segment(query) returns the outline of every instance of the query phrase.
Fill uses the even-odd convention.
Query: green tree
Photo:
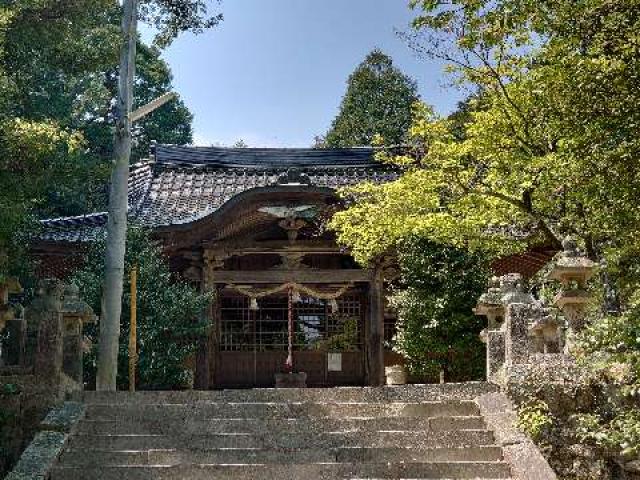
[[[579,440],[603,449],[614,458],[621,454],[632,458],[640,453],[640,417],[637,400],[640,396],[640,291],[636,291],[631,297],[627,310],[621,315],[614,316],[608,315],[596,319],[580,334],[575,352],[579,363],[590,372],[593,377],[606,386],[602,389],[604,400],[599,403],[597,410],[576,415],[577,424],[576,431]]]
[[[209,295],[200,294],[195,288],[171,274],[160,245],[153,240],[149,232],[137,227],[133,227],[128,230],[125,268],[128,273],[135,264],[138,268],[137,315],[139,356],[137,374],[137,386],[141,389],[171,389],[188,387],[190,380],[190,372],[185,363],[188,357],[195,353],[199,339],[207,333],[207,324],[200,321],[201,315],[212,299]],[[73,280],[80,288],[83,297],[99,316],[101,309],[101,289],[104,272],[103,259],[105,244],[104,239],[93,245],[87,255],[84,268],[74,274]],[[124,341],[120,342],[118,353],[118,385],[126,390],[128,383],[128,348],[127,341],[130,324],[130,280],[127,275],[123,300],[122,328]],[[86,358],[85,380],[89,386],[95,387],[96,363],[96,348]],[[95,328],[88,335],[95,344],[98,335]]]
[[[113,121],[115,114],[114,100],[117,94],[118,75],[115,61],[99,77],[91,96],[87,96],[83,110],[92,112],[91,117],[86,117],[78,126],[83,132],[94,153],[98,156],[103,164],[111,161],[113,150]],[[177,99],[164,105],[136,123],[133,132],[133,141],[132,162],[139,161],[148,155],[151,141],[174,144],[188,144],[192,142],[192,123],[193,117],[182,100]],[[168,65],[160,57],[161,52],[154,46],[148,46],[138,40],[136,58],[134,109],[137,108],[164,94],[172,91],[172,74]]]
[[[119,175],[112,177],[111,186],[118,185],[119,189],[112,197],[120,207],[111,212],[110,221],[126,224],[126,185],[132,138],[127,115],[134,101],[132,89],[138,37],[135,27],[138,17],[156,26],[156,45],[165,46],[181,31],[198,32],[221,21],[220,15],[208,16],[205,2],[198,0],[159,0],[125,1],[122,6],[111,0],[83,0],[72,2],[16,0],[0,6],[0,137],[2,184],[0,230],[0,276],[9,269],[5,258],[18,259],[16,252],[16,232],[24,231],[30,220],[39,215],[74,214],[104,206],[104,187],[113,155],[120,158]],[[133,132],[135,141],[134,160],[146,151],[152,135],[156,140],[185,143],[191,140],[190,115],[182,103],[174,103],[144,119]],[[140,86],[136,104],[170,88],[170,74],[156,48],[140,48],[141,69],[134,82]],[[123,131],[126,145],[115,141],[114,148],[106,147],[105,139]],[[125,231],[112,243],[122,251]],[[117,69],[120,50],[120,59],[129,67]],[[119,27],[121,18],[126,18],[122,31]]]
[[[98,13],[105,2],[94,1],[83,5],[73,2],[62,5],[58,2],[17,0],[0,6],[0,171],[0,257],[6,257],[20,267],[24,260],[17,255],[25,239],[16,239],[16,232],[23,231],[33,224],[33,219],[38,211],[44,210],[47,191],[53,186],[63,185],[83,167],[85,145],[81,134],[70,127],[67,118],[71,98],[79,93],[72,78],[85,72],[85,68],[108,50],[108,42],[96,42],[103,16]],[[0,276],[5,275],[12,265],[3,260],[0,264]],[[94,51],[80,46],[94,44],[98,47]]]
[[[605,449],[615,461],[625,455],[637,455],[639,425],[637,411],[638,380],[637,303],[639,217],[637,211],[639,180],[640,61],[639,51],[640,3],[636,0],[621,2],[611,0],[534,2],[455,0],[449,2],[411,1],[418,13],[413,32],[407,36],[418,52],[447,61],[455,81],[481,94],[471,104],[461,132],[459,118],[442,118],[425,106],[420,107],[410,132],[419,148],[404,155],[380,154],[380,160],[402,165],[406,170],[399,181],[378,187],[367,184],[349,192],[356,200],[352,207],[334,217],[333,226],[362,262],[399,244],[409,235],[418,235],[441,243],[493,255],[519,251],[536,242],[556,246],[566,233],[579,234],[590,258],[607,258],[611,266],[606,273],[618,275],[627,309],[619,316],[603,316],[598,310],[582,337],[577,357],[594,370],[592,376],[574,375],[567,387],[565,404],[556,390],[545,389],[545,379],[530,379],[530,403],[521,414],[541,434],[554,422],[550,457],[572,457],[566,445],[588,442]],[[581,413],[576,391],[588,392],[593,400],[586,411]],[[566,411],[566,406],[575,404],[576,411]],[[554,413],[546,417],[545,407]]]
[[[12,268],[26,264],[26,258],[20,248],[25,239],[16,235],[36,228],[35,218],[74,215],[106,209],[108,177],[111,159],[117,76],[118,5],[110,0],[84,0],[77,2],[31,1],[19,0],[0,7],[0,197],[0,247],[15,264]],[[138,123],[135,130],[133,162],[146,156],[151,140],[169,143],[190,143],[192,118],[182,101],[176,100],[157,110]],[[161,94],[171,90],[171,73],[156,47],[138,44],[135,105],[139,106]],[[0,269],[3,273],[9,266],[4,262]]]
[[[391,58],[379,50],[373,50],[350,76],[347,83],[347,90],[342,100],[339,111],[324,139],[316,139],[316,146],[333,148],[338,147],[368,146],[380,140],[387,145],[399,145],[405,140],[411,123],[412,105],[419,100],[416,83],[394,66]]]
[[[403,356],[411,373],[429,381],[437,380],[439,371],[445,369],[448,381],[479,380],[484,376],[485,349],[478,336],[484,325],[484,320],[471,312],[476,300],[485,289],[487,278],[487,265],[479,257],[458,249],[439,245],[419,237],[410,237],[402,242],[399,252],[399,262],[401,269],[401,287],[391,296],[391,302],[398,310],[398,329],[392,348]]]
[[[420,107],[410,132],[419,149],[404,156],[382,155],[380,159],[404,165],[406,172],[399,181],[379,187],[364,185],[351,192],[359,200],[354,207],[335,216],[333,224],[343,242],[353,247],[358,258],[365,259],[390,247],[410,233],[420,234],[434,241],[484,251],[494,256],[521,250],[530,244],[543,243],[558,247],[560,238],[568,233],[580,235],[592,259],[604,254],[610,249],[633,245],[638,235],[640,218],[635,214],[639,183],[638,152],[639,94],[640,63],[636,54],[638,25],[637,2],[553,2],[523,3],[456,0],[444,6],[437,2],[411,2],[419,11],[412,40],[422,53],[447,60],[455,80],[482,93],[481,99],[471,101],[471,111],[462,136],[455,133],[453,120],[436,115],[426,106]]]

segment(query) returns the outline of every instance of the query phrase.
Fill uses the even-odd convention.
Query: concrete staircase
[[[61,455],[51,472],[51,480],[228,479],[380,479],[384,478],[439,479],[505,479],[511,476],[509,465],[503,461],[503,453],[486,425],[473,398],[493,390],[487,383],[403,387],[216,391],[116,393],[84,392],[82,399],[86,405],[86,413],[73,429]]]

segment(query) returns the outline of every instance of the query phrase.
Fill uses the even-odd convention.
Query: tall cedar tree
[[[403,143],[412,121],[412,105],[419,100],[416,82],[394,66],[391,57],[376,49],[371,52],[349,77],[347,91],[341,102],[340,110],[323,142],[326,147],[335,148],[372,145],[378,135],[382,141],[385,145],[397,145]]]

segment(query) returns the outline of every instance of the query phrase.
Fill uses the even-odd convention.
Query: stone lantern
[[[563,250],[557,258],[549,275],[550,279],[558,280],[562,285],[562,289],[554,299],[554,303],[563,312],[568,324],[567,340],[566,345],[568,350],[573,338],[584,326],[586,305],[590,299],[590,294],[585,290],[586,282],[594,275],[597,265],[579,252],[575,239],[568,237],[563,242]]]
[[[480,338],[486,345],[486,360],[487,378],[490,379],[501,368],[504,363],[504,332],[499,330],[504,318],[505,309],[502,300],[502,292],[500,286],[500,279],[497,277],[492,277],[489,281],[488,289],[486,293],[482,294],[478,301],[477,305],[473,310],[474,314],[479,315],[486,316],[488,320],[488,326],[480,334]]]
[[[500,277],[500,289],[502,294],[501,299],[504,308],[511,304],[532,304],[536,302],[530,293],[525,292],[523,288],[523,280],[521,274],[517,273],[511,273]]]
[[[22,293],[23,289],[17,279],[13,278],[8,278],[0,283],[0,331],[2,331],[8,321],[15,318],[15,312],[9,303],[9,294],[15,294]]]
[[[504,306],[502,302],[502,295],[500,287],[500,279],[497,277],[492,277],[489,281],[488,289],[486,293],[482,294],[479,299],[476,306],[473,310],[475,315],[486,316],[488,320],[488,329],[491,330],[496,329],[502,321],[504,317]]]
[[[4,332],[4,339],[0,340],[0,365],[21,365],[24,361],[24,355],[26,336],[25,320],[21,317],[21,306],[12,306],[9,302],[9,295],[22,293],[23,289],[17,279],[13,278],[9,278],[0,283],[0,332]]]
[[[96,317],[91,307],[79,298],[79,289],[77,285],[72,284],[65,287],[63,297],[62,311],[63,323],[63,370],[66,374],[77,382],[82,384],[83,380],[83,327],[85,323],[96,323]]]
[[[26,351],[27,357],[26,364],[33,365],[35,374],[51,384],[58,382],[62,364],[62,329],[61,300],[63,289],[62,283],[54,279],[47,279],[39,281],[34,300],[25,308],[24,315],[26,326]]]
[[[559,324],[555,316],[546,308],[541,308],[538,315],[534,318],[529,327],[529,336],[532,341],[532,345],[535,353],[559,353],[560,345]]]
[[[529,322],[540,308],[531,294],[524,291],[522,275],[515,273],[511,273],[500,277],[502,298],[501,299],[505,309],[505,320],[503,329],[504,341],[504,365],[508,368],[516,364],[526,363],[529,359],[530,349],[530,339],[528,335]]]

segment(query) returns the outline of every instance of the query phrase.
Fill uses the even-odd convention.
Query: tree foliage
[[[471,312],[476,300],[486,287],[487,267],[480,258],[458,249],[436,244],[418,237],[411,237],[402,242],[399,252],[399,261],[401,268],[401,287],[392,295],[391,302],[398,311],[398,330],[394,342],[393,349],[404,356],[411,373],[431,381],[436,380],[441,369],[445,369],[448,381],[477,380],[484,376],[484,346],[478,337],[485,321]]]
[[[351,246],[362,261],[389,248],[409,234],[420,234],[432,240],[498,255],[520,250],[535,242],[559,247],[559,239],[568,232],[581,236],[591,258],[604,254],[609,248],[637,244],[639,221],[635,204],[640,184],[638,176],[640,68],[638,53],[638,2],[593,1],[527,2],[456,0],[449,2],[413,1],[418,14],[408,39],[420,53],[447,60],[454,80],[476,92],[462,136],[456,133],[453,120],[436,115],[426,105],[419,108],[410,132],[418,148],[403,155],[383,154],[380,159],[402,165],[406,172],[399,181],[383,186],[364,185],[349,192],[358,200],[352,208],[336,216],[333,223],[341,241]]]
[[[192,123],[193,117],[180,98],[167,103],[134,124],[133,136],[134,146],[132,154],[132,162],[139,161],[148,155],[151,141],[174,144],[188,144],[192,142]],[[91,95],[86,98],[85,109],[91,112],[91,117],[85,119],[81,127],[86,137],[99,156],[106,162],[111,161],[113,152],[113,124],[115,116],[115,100],[118,80],[117,63],[115,62],[102,74]],[[155,46],[148,46],[139,41],[137,46],[134,109],[142,106],[163,94],[172,91],[172,74],[167,64],[160,57],[160,52]]]
[[[172,275],[160,246],[152,239],[149,232],[137,227],[131,227],[128,233],[125,269],[128,273],[135,264],[138,268],[137,313],[138,346],[139,350],[137,384],[139,389],[164,389],[183,388],[189,385],[191,373],[186,364],[187,358],[194,353],[199,339],[207,333],[207,324],[199,319],[211,300],[210,295],[201,294],[193,287]],[[80,288],[82,296],[99,316],[101,310],[102,282],[104,269],[102,260],[106,242],[102,240],[93,245],[86,258],[85,267],[74,274],[73,280]],[[128,339],[130,324],[130,279],[127,275],[123,300],[122,331],[119,352],[118,386],[128,388]],[[85,379],[88,385],[95,385],[95,348],[87,357]],[[97,330],[89,333],[92,341],[97,340]]]
[[[153,26],[157,32],[154,42],[158,47],[166,47],[182,32],[200,33],[204,30],[218,25],[223,19],[222,13],[210,14],[208,0],[141,0],[140,5],[140,16],[141,20]]]
[[[347,90],[342,100],[339,111],[324,139],[316,141],[317,145],[331,148],[338,147],[367,146],[372,145],[375,141],[390,145],[402,144],[411,123],[411,107],[418,99],[416,83],[394,66],[391,58],[379,50],[373,50],[350,76],[347,83]]]
[[[597,313],[581,337],[576,354],[587,372],[583,378],[571,378],[564,392],[547,387],[548,378],[531,379],[529,404],[522,404],[520,423],[547,445],[552,463],[575,475],[580,469],[597,471],[597,462],[625,461],[637,457],[640,426],[638,415],[638,325],[637,306],[639,217],[636,213],[639,183],[640,57],[640,3],[636,0],[621,2],[612,0],[533,2],[455,0],[444,2],[413,0],[417,16],[406,40],[421,54],[447,61],[453,81],[476,94],[463,113],[444,119],[426,106],[420,107],[410,133],[418,147],[400,156],[390,152],[379,157],[406,170],[399,181],[379,187],[366,184],[347,193],[354,201],[350,209],[335,216],[333,224],[341,240],[353,248],[361,262],[397,245],[409,235],[419,235],[438,242],[495,255],[522,250],[532,244],[558,245],[558,240],[568,232],[580,236],[590,258],[610,261],[603,274],[617,278],[626,309],[619,317]],[[593,445],[597,449],[581,466],[572,445]]]
[[[0,251],[8,252],[8,258],[21,266],[25,257],[19,251],[25,240],[17,234],[35,229],[37,217],[74,215],[105,209],[106,187],[111,159],[118,58],[119,6],[111,0],[81,0],[72,2],[17,0],[0,5]],[[169,143],[191,143],[191,115],[182,102],[178,100],[169,103],[139,122],[135,134],[134,161],[146,156],[151,140]],[[172,89],[171,73],[156,47],[139,44],[135,105],[139,106]],[[3,261],[0,265],[0,275],[15,267]]]
[[[74,2],[56,8],[53,2],[16,1],[0,6],[0,170],[0,256],[7,255],[10,261],[16,257],[6,253],[18,251],[20,244],[14,233],[26,228],[36,211],[43,208],[47,186],[62,182],[67,175],[76,173],[82,165],[82,136],[67,125],[62,118],[66,112],[57,99],[63,96],[70,97],[75,85],[65,85],[63,81],[82,69],[88,60],[80,51],[74,58],[70,53],[76,45],[68,38],[74,35],[77,41],[81,35],[93,31],[95,10],[91,8],[82,9]],[[0,263],[0,277],[12,266],[5,261]],[[51,115],[44,112],[47,107]]]

